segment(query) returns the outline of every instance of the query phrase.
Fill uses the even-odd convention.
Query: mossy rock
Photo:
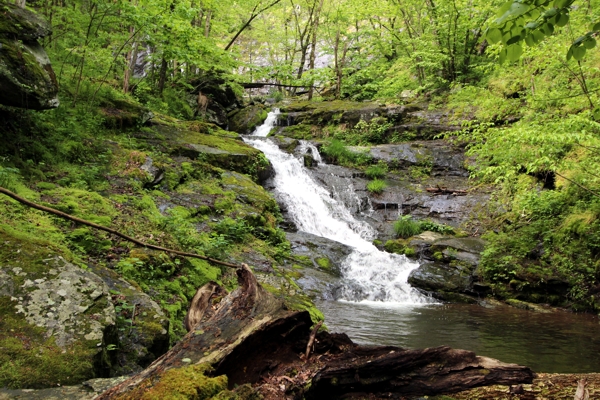
[[[98,276],[65,260],[57,249],[47,242],[23,236],[0,228],[0,240],[5,251],[0,252],[0,276],[1,332],[11,333],[7,336],[0,334],[0,347],[11,350],[1,352],[9,358],[0,357],[0,385],[15,388],[73,383],[93,377],[107,375],[110,370],[110,358],[107,353],[108,345],[117,345],[115,326],[115,310],[110,300],[108,287]],[[32,354],[41,354],[38,359]]]
[[[120,129],[141,126],[145,124],[154,118],[154,114],[147,108],[134,101],[123,98],[124,99],[103,99],[100,105],[100,112],[103,117],[105,126],[109,128],[115,128]]]
[[[2,2],[3,11],[0,15],[0,37],[9,38],[18,38],[25,41],[34,41],[40,38],[48,36],[51,32],[50,25],[43,19],[36,14],[26,9],[18,7],[12,3]]]
[[[200,160],[226,170],[244,173],[249,175],[258,182],[265,181],[272,173],[272,167],[262,152],[241,141],[227,137],[200,133],[188,130],[185,124],[173,123],[156,124],[151,128],[138,132],[137,137],[157,146],[160,150],[173,156],[186,157],[192,160]]]
[[[431,292],[444,292],[461,293],[470,290],[473,278],[473,267],[461,264],[451,265],[440,262],[428,262],[423,264],[409,274],[408,282],[414,287]]]
[[[229,130],[235,132],[242,134],[248,134],[253,131],[266,120],[268,113],[264,107],[259,105],[252,106],[249,106],[239,110],[236,110],[228,114]]]
[[[147,295],[120,277],[115,271],[99,266],[93,266],[92,271],[104,281],[110,290],[111,298],[116,307],[116,322],[119,340],[118,348],[109,354],[116,359],[111,366],[111,375],[125,375],[139,372],[145,368],[153,361],[169,349],[169,321],[158,304]],[[133,254],[142,257],[148,252],[152,257],[155,252],[143,249],[135,249]]]
[[[207,372],[210,371],[210,367],[204,364],[194,364],[177,368],[173,368],[140,382],[134,389],[130,391],[115,397],[115,399],[122,400],[131,400],[135,399],[154,400],[170,399],[179,400],[208,400],[219,394],[220,392],[227,391],[227,385],[228,381],[225,375],[214,377],[207,376]]]
[[[27,42],[6,38],[0,38],[0,103],[8,106],[40,110],[58,107],[59,101],[57,97],[58,89],[58,84],[49,59],[43,48],[36,42]]]
[[[400,239],[395,240],[389,240],[384,244],[384,248],[387,252],[406,255],[408,257],[414,257],[417,253],[415,249],[408,244],[406,240]]]

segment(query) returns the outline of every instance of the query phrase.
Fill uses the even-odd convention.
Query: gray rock
[[[0,15],[0,104],[8,106],[40,110],[58,107],[59,101],[57,97],[58,89],[58,84],[47,54],[37,41],[38,38],[46,36],[50,33],[49,25],[32,12],[7,3]]]
[[[298,232],[294,233],[286,233],[286,237],[290,242],[293,255],[308,257],[315,268],[325,271],[336,276],[340,276],[343,260],[353,251],[351,247],[335,241],[307,233],[303,232]]]
[[[66,261],[60,255],[47,259],[48,270],[40,277],[28,279],[28,271],[22,271],[18,268],[2,267],[6,279],[0,282],[0,293],[10,294],[15,306],[15,312],[23,315],[30,324],[44,328],[47,336],[54,336],[56,344],[61,347],[65,348],[77,341],[84,341],[102,344],[106,327],[115,325],[115,314],[113,305],[110,300],[107,286],[98,276]],[[12,283],[19,274],[23,279],[23,284],[17,287]]]
[[[15,400],[19,399],[38,400],[91,400],[104,391],[124,381],[128,377],[120,377],[116,378],[103,378],[93,379],[85,382],[80,385],[34,390],[35,389],[24,389],[16,390],[0,389],[0,400]]]

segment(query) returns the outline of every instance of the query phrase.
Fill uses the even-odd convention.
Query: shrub
[[[366,153],[359,153],[349,150],[340,140],[334,139],[332,141],[322,147],[321,150],[327,157],[333,160],[333,161],[342,165],[358,165],[367,163],[370,159],[370,156]]]
[[[454,234],[455,232],[453,227],[444,224],[440,224],[430,221],[425,220],[427,221],[422,221],[420,222],[420,226],[422,231],[428,231],[435,232],[443,234]]]
[[[381,163],[380,164],[374,165],[368,167],[365,172],[366,176],[370,179],[382,179],[380,178],[386,177],[385,176],[387,172],[387,165],[382,163]]]
[[[379,179],[375,179],[367,184],[367,190],[372,193],[378,194],[383,192],[383,190],[387,187],[387,183],[384,181]]]
[[[421,224],[417,221],[413,220],[411,215],[403,215],[394,223],[393,227],[394,231],[398,237],[404,238],[408,238],[416,235],[422,232]]]

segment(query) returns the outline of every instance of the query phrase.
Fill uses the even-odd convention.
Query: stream
[[[370,242],[375,236],[374,229],[365,222],[357,220],[345,206],[313,179],[298,158],[279,149],[267,136],[276,123],[279,110],[270,113],[266,121],[250,136],[244,137],[247,143],[262,151],[271,162],[275,171],[273,182],[277,199],[285,204],[299,230],[351,246],[353,251],[343,262],[342,277],[336,290],[336,300],[317,299],[316,304],[326,317],[326,323],[331,331],[346,332],[356,343],[419,348],[443,345],[475,351],[479,355],[496,358],[502,361],[526,365],[539,372],[583,373],[600,371],[600,324],[596,315],[559,312],[545,314],[535,313],[506,306],[486,307],[477,305],[441,304],[413,289],[407,282],[408,275],[419,264],[403,256],[380,251]],[[317,149],[308,142],[302,142],[305,151],[310,151],[316,160],[321,161]],[[348,190],[351,195],[353,189],[350,184]]]

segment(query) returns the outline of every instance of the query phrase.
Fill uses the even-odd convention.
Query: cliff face
[[[54,108],[60,104],[57,96],[58,84],[48,56],[37,40],[50,34],[50,28],[48,24],[35,14],[29,11],[4,2],[0,2],[1,7],[0,14],[0,104],[8,106],[40,110]]]

